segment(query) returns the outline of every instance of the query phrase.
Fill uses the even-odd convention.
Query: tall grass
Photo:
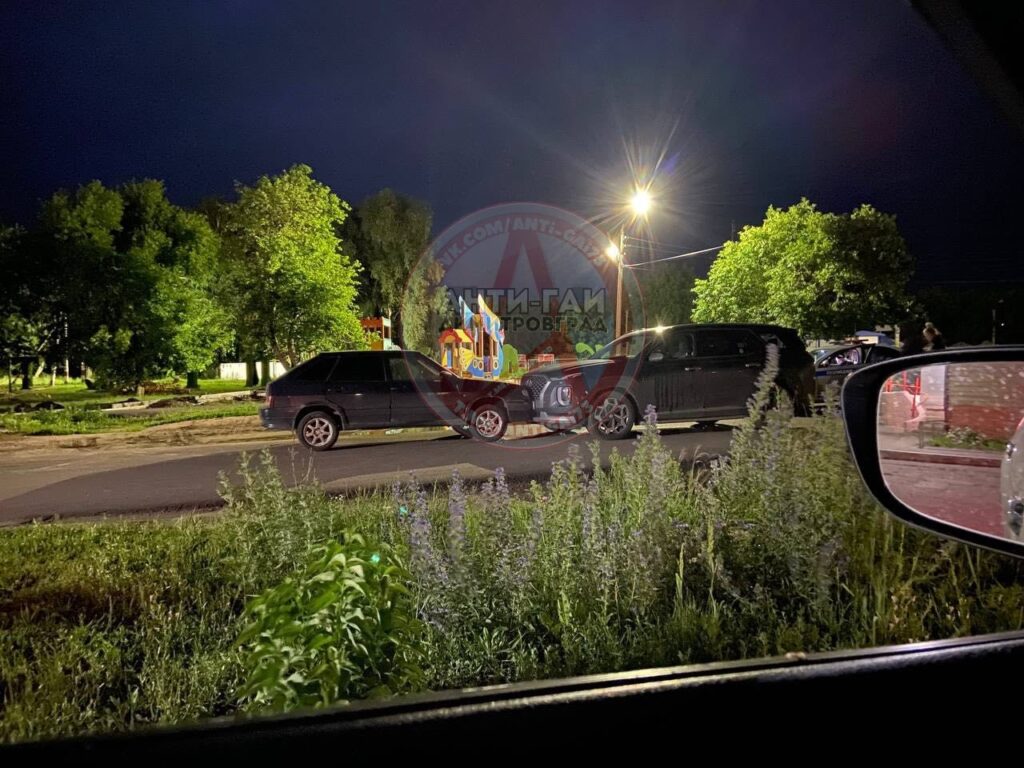
[[[242,649],[245,605],[289,605],[290,615],[314,622],[324,605],[295,602],[285,584],[315,584],[329,578],[324,546],[355,534],[407,566],[408,597],[421,631],[392,636],[383,619],[359,627],[391,656],[415,659],[415,670],[388,689],[439,688],[662,665],[906,642],[1020,628],[1024,622],[1024,592],[1019,561],[933,538],[888,518],[868,497],[846,453],[840,421],[832,414],[794,421],[784,410],[766,410],[768,391],[763,388],[749,418],[734,432],[730,460],[684,470],[659,440],[654,412],[648,412],[636,452],[628,459],[615,454],[606,468],[576,449],[524,495],[512,495],[501,472],[479,488],[457,478],[445,489],[428,489],[411,480],[385,492],[333,501],[311,486],[288,490],[269,456],[243,466],[240,485],[224,488],[228,511],[216,520],[74,526],[36,526],[0,531],[0,740],[18,740],[179,722],[240,711],[255,697],[262,705],[305,700],[287,689],[288,667],[260,654],[276,676],[272,693],[253,696],[253,648]],[[323,702],[332,688],[316,678],[317,664],[303,662],[302,682]],[[386,616],[393,606],[389,596],[373,609]],[[317,648],[298,647],[299,657],[315,660]]]

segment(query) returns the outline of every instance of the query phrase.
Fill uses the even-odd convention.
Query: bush
[[[359,535],[349,535],[313,550],[311,562],[296,576],[287,578],[248,603],[243,617],[251,622],[238,639],[245,651],[246,682],[241,689],[242,705],[283,710],[299,706],[321,706],[351,699],[395,694],[416,689],[423,683],[417,644],[419,626],[408,605],[405,570],[387,547],[369,547]]]

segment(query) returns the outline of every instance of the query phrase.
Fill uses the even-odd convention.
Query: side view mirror
[[[648,357],[648,362],[659,362],[664,360],[664,355],[661,351],[656,351],[651,353]]]
[[[885,508],[904,521],[949,538],[1024,557],[1024,346],[965,349],[899,358],[863,368],[847,378],[841,397],[847,434],[855,462],[868,489]]]

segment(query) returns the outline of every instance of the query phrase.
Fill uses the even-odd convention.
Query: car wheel
[[[600,398],[588,417],[587,428],[591,434],[602,439],[611,440],[622,439],[630,434],[635,423],[636,417],[635,409],[627,396],[621,392],[612,392]]]
[[[314,451],[324,451],[330,449],[336,441],[339,433],[338,422],[332,414],[324,411],[313,411],[303,416],[298,425],[296,431],[299,442],[306,447]]]
[[[469,418],[468,429],[474,438],[486,442],[492,442],[500,440],[506,432],[508,424],[508,418],[504,409],[500,404],[489,403],[474,408]]]

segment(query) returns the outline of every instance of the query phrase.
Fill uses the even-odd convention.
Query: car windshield
[[[632,358],[639,355],[650,338],[650,333],[646,331],[639,331],[616,339],[593,353],[589,359],[611,359],[617,357]]]
[[[854,468],[839,392],[888,358],[953,348],[1024,344],[1024,282],[1017,222],[1024,207],[1022,113],[1007,80],[1018,68],[972,56],[967,70],[951,48],[983,17],[1006,14],[1005,41],[1024,38],[1016,3],[975,3],[952,35],[931,27],[960,0],[879,0],[340,2],[335,0],[151,2],[0,2],[0,548],[0,744],[200,724],[291,713],[410,695],[660,667],[813,655],[1023,628],[1024,570],[992,551],[947,544],[885,516]],[[910,499],[934,498],[953,527],[1003,531],[1018,509],[1024,531],[1024,445],[1006,451],[1024,404],[1024,376],[999,373],[1005,387],[987,389],[952,369],[924,367],[893,376],[869,406],[887,436],[875,452]]]

